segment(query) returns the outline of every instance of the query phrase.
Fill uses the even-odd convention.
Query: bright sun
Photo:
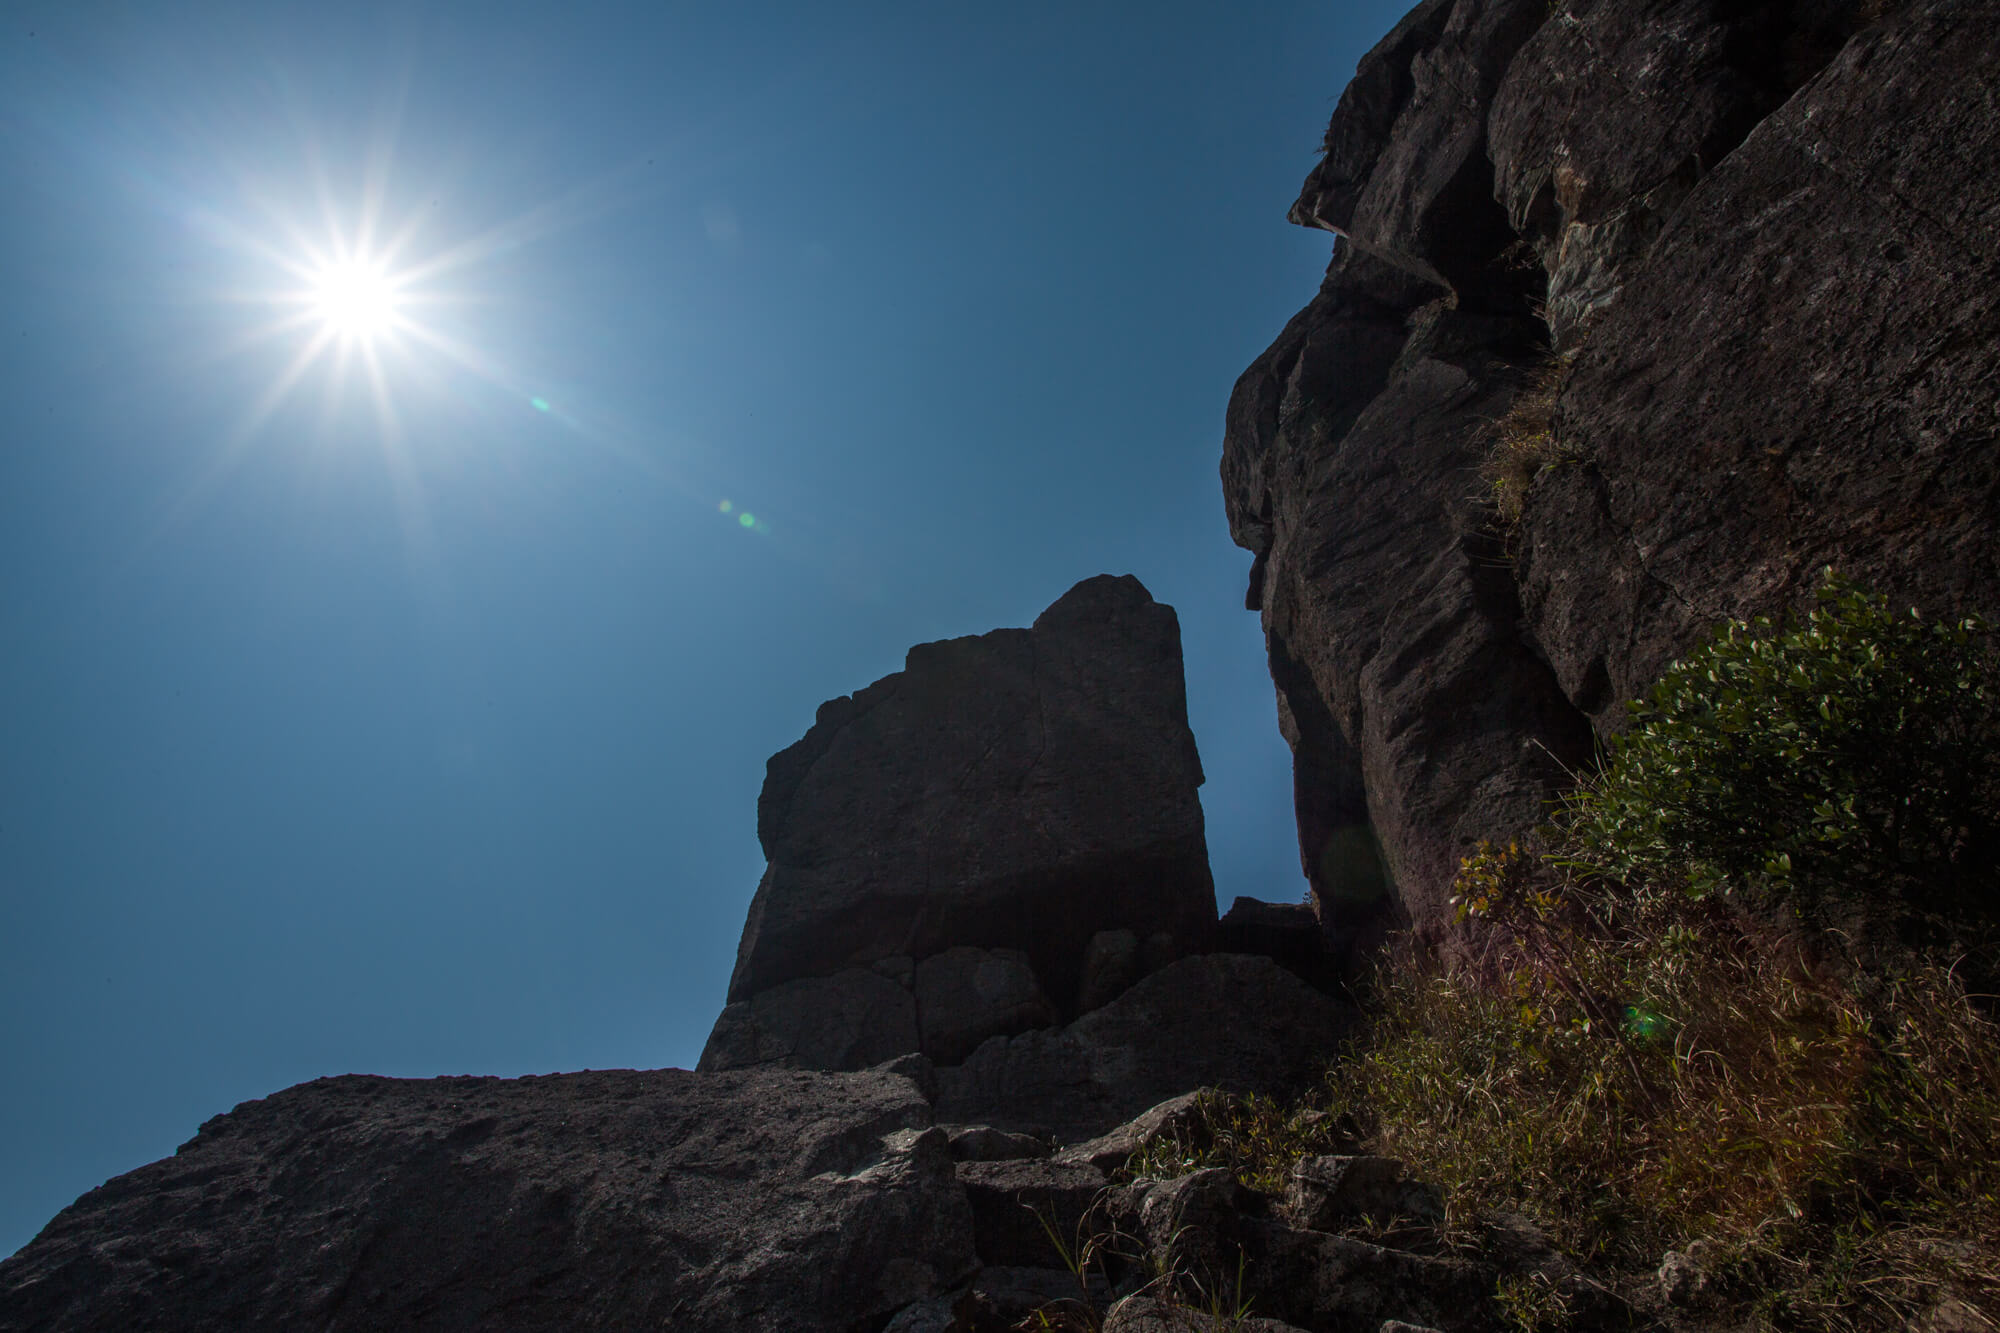
[[[346,340],[369,341],[392,330],[399,323],[397,286],[381,267],[356,258],[326,265],[314,275],[312,287],[312,308],[328,331]]]

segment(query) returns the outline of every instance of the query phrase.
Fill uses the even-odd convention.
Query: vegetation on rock
[[[1725,887],[1775,891],[1802,907],[1892,899],[1949,919],[1989,915],[2000,873],[2000,691],[1980,620],[1934,621],[1903,613],[1829,571],[1818,591],[1818,607],[1794,625],[1729,622],[1702,648],[1671,666],[1647,697],[1631,703],[1632,727],[1614,739],[1607,769],[1574,793],[1558,823],[1562,856],[1574,867],[1619,880],[1683,886],[1697,897]]]
[[[1814,611],[1794,626],[1735,622],[1666,674],[1616,742],[1606,769],[1567,801],[1540,854],[1486,844],[1463,862],[1456,901],[1473,947],[1460,959],[1390,957],[1373,977],[1369,1035],[1329,1073],[1335,1107],[1358,1121],[1374,1149],[1415,1163],[1444,1190],[1453,1228],[1500,1209],[1527,1215],[1581,1263],[1606,1274],[1647,1274],[1670,1257],[1657,1291],[1779,1328],[1898,1328],[1944,1301],[2000,1321],[2000,1031],[1946,954],[1910,952],[1890,974],[1829,965],[1845,952],[1815,923],[1830,904],[1906,904],[1957,933],[1991,913],[2000,747],[1991,670],[1979,622],[1927,623],[1829,574]],[[1749,904],[1796,908],[1788,925]]]
[[[1478,1248],[1496,1216],[1527,1218],[1594,1284],[1675,1325],[1845,1330],[1898,1328],[1956,1313],[1965,1328],[2000,1324],[2000,1028],[1941,943],[1991,915],[2000,743],[1990,662],[1978,621],[1928,622],[1829,575],[1814,610],[1793,626],[1735,622],[1665,674],[1600,772],[1566,802],[1538,850],[1485,844],[1463,861],[1456,889],[1468,947],[1452,957],[1391,952],[1364,987],[1371,1021],[1313,1097],[1295,1105],[1217,1096],[1133,1158],[1129,1173],[1166,1175],[1225,1165],[1247,1186],[1275,1194],[1299,1158],[1358,1147],[1409,1163],[1446,1196],[1445,1245]],[[1887,970],[1863,968],[1826,926],[1829,905],[1911,906],[1948,927]],[[1587,1326],[1569,1289],[1540,1272],[1506,1274],[1492,1296],[1495,1315],[1520,1329]]]

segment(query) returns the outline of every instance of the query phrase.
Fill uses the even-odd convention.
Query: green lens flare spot
[[[541,412],[546,413],[551,410],[550,404],[544,399],[540,397],[533,397],[529,400],[532,407]]]
[[[747,529],[755,527],[756,521],[754,517],[750,512],[746,511],[739,515],[738,520],[740,526]]]
[[[731,501],[727,499],[724,499],[719,502],[718,508],[719,512],[725,515],[730,514],[734,507]]]
[[[1667,1035],[1668,1023],[1663,1016],[1649,1009],[1635,1005],[1628,1005],[1623,1008],[1622,1015],[1626,1029],[1631,1035],[1643,1041],[1654,1041]]]

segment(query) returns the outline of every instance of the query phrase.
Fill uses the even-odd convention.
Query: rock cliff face
[[[1231,400],[1221,474],[1232,535],[1255,555],[1248,604],[1262,614],[1283,729],[1293,748],[1302,857],[1325,918],[1354,928],[1389,913],[1436,931],[1457,861],[1473,839],[1523,831],[1660,670],[1722,617],[1780,612],[1799,603],[1827,564],[1936,614],[2000,605],[2000,453],[1995,447],[2000,186],[1990,168],[2000,131],[2000,24],[1991,3],[1722,3],[1718,0],[1425,0],[1364,61],[1340,102],[1291,219],[1340,236],[1323,288],[1240,380]],[[1551,421],[1515,523],[1498,517],[1480,473],[1503,413],[1536,380],[1557,385]]]
[[[1146,945],[1152,967],[1205,945],[1216,918],[1199,801],[1200,761],[1188,726],[1177,617],[1132,578],[1103,576],[1078,584],[1027,628],[914,647],[903,671],[822,707],[808,735],[771,759],[759,807],[759,833],[770,864],[750,908],[725,1011],[703,1056],[704,1069],[777,1062],[820,1068],[859,1068],[910,1050],[956,1064],[986,1038],[1046,1026],[1079,1013],[1094,940],[1121,932]]]

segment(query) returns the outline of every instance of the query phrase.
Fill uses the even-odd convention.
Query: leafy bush
[[[1697,896],[1725,886],[1772,889],[1803,904],[1900,894],[1922,910],[1954,916],[1992,909],[2000,836],[2000,698],[1981,621],[1926,622],[1913,611],[1906,615],[1828,571],[1811,614],[1782,630],[1767,620],[1729,623],[1704,647],[1671,666],[1647,697],[1632,704],[1632,727],[1614,740],[1607,770],[1574,794],[1559,822],[1565,858],[1576,867],[1628,881],[1677,882]]]

